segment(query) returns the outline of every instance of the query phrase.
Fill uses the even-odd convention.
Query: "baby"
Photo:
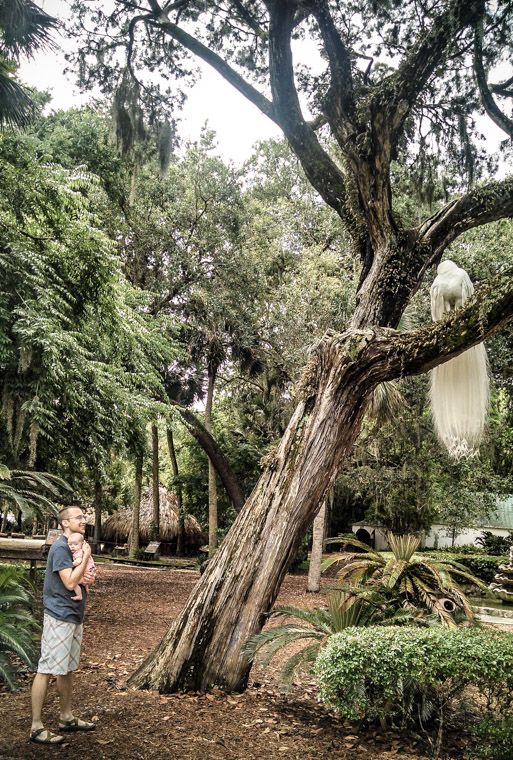
[[[68,545],[72,552],[73,558],[73,566],[77,566],[81,563],[83,556],[83,550],[84,536],[77,532],[70,534],[68,538]],[[89,556],[84,573],[92,573],[96,572],[95,564],[91,556],[90,558]],[[79,583],[77,585],[73,590],[76,596],[70,597],[74,600],[82,600],[82,590]],[[88,585],[86,588],[89,591]]]

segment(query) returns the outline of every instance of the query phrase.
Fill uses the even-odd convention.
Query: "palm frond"
[[[321,645],[319,642],[308,646],[296,653],[286,660],[280,672],[280,683],[285,692],[289,691],[297,672],[305,668],[309,668],[316,659],[318,655]]]

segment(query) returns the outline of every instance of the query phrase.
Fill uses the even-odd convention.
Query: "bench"
[[[144,551],[143,558],[156,561],[160,559],[160,552],[161,542],[156,541],[150,542]]]

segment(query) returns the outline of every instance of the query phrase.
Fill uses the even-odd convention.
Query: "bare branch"
[[[348,208],[346,183],[343,173],[321,146],[312,127],[305,120],[302,113],[295,84],[291,48],[291,36],[295,21],[295,4],[286,2],[269,3],[270,11],[269,48],[270,76],[276,119],[283,130],[292,149],[298,157],[309,180],[327,203],[336,210],[349,227],[354,229],[355,220]]]

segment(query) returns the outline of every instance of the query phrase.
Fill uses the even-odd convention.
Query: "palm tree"
[[[277,652],[293,642],[301,640],[312,640],[306,646],[284,661],[280,674],[280,685],[286,693],[291,687],[295,674],[303,670],[309,670],[329,637],[347,628],[355,626],[384,625],[399,625],[407,623],[427,624],[421,613],[400,609],[393,609],[383,596],[375,594],[366,598],[360,598],[335,588],[328,596],[328,609],[316,607],[311,610],[289,606],[279,606],[272,610],[270,616],[289,616],[294,617],[306,624],[291,623],[268,628],[249,638],[243,649],[243,655],[251,662],[260,651],[259,663],[265,668]]]
[[[48,515],[57,514],[58,510],[52,500],[40,491],[45,489],[52,497],[60,498],[59,488],[71,491],[70,486],[60,477],[43,472],[16,470],[11,470],[4,465],[0,463],[0,504],[5,503],[4,519],[2,526],[3,529],[8,508],[11,503],[18,512],[33,514],[37,519],[43,519]]]
[[[16,661],[20,660],[31,667],[34,665],[35,653],[32,637],[32,631],[38,626],[32,612],[33,599],[26,587],[28,583],[24,572],[20,567],[5,564],[0,566],[0,680],[4,682],[11,691],[15,691],[19,667]]]
[[[347,552],[323,562],[323,570],[336,562],[342,562],[343,566],[336,577],[347,584],[346,590],[353,590],[358,597],[362,588],[395,593],[398,603],[405,609],[424,609],[437,615],[443,625],[450,627],[456,626],[453,615],[454,609],[461,609],[468,621],[475,622],[472,607],[457,581],[472,585],[484,591],[488,595],[492,595],[486,585],[463,566],[455,561],[435,559],[414,554],[420,545],[420,538],[411,535],[395,536],[389,533],[387,537],[392,553],[390,558],[355,539],[344,539],[346,543],[364,551]]]
[[[58,27],[58,21],[46,13],[30,0],[0,0],[0,35],[2,46],[0,53],[0,125],[25,126],[30,120],[34,111],[34,104],[28,93],[13,77],[21,55],[31,57],[39,50],[53,45],[51,35],[52,31]]]

